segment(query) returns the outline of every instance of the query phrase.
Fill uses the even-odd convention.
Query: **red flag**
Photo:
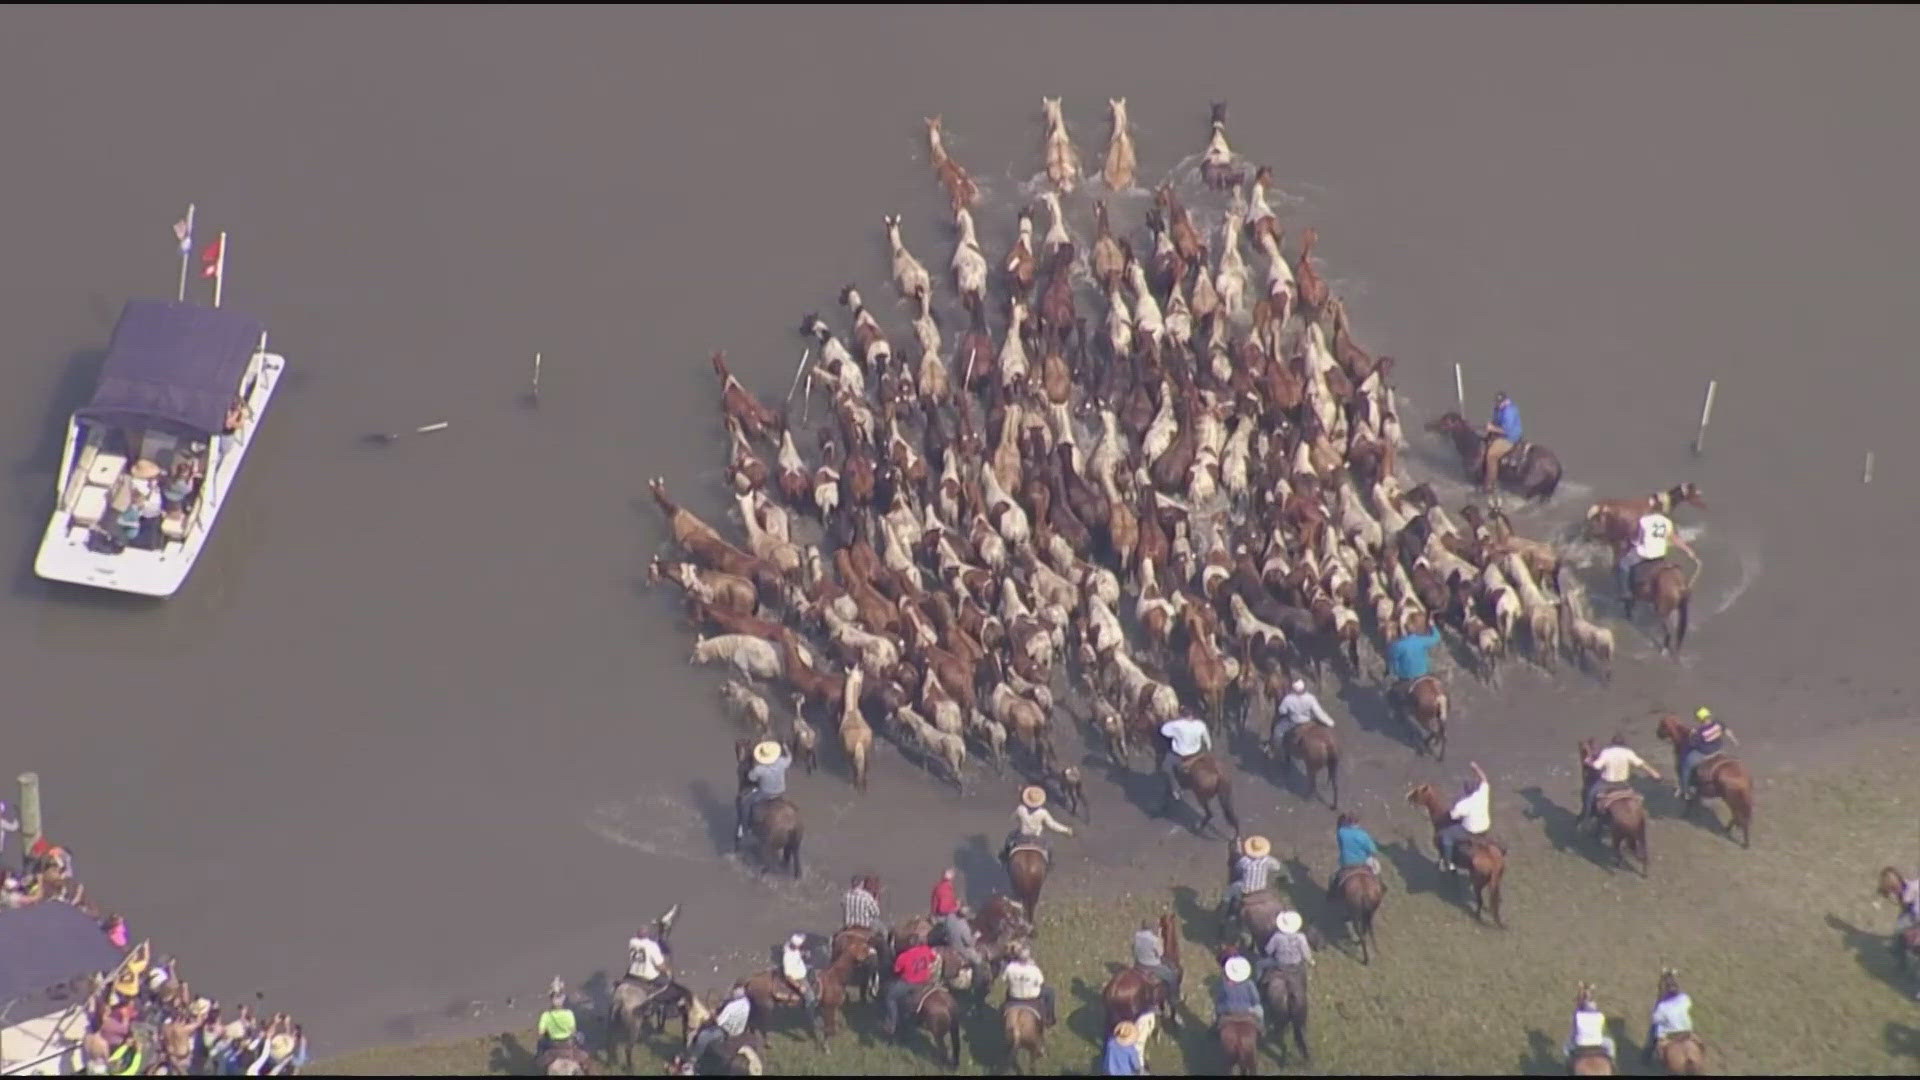
[[[221,240],[216,238],[203,252],[202,257],[203,263],[202,276],[208,278],[215,277],[220,271],[220,265],[223,253]]]

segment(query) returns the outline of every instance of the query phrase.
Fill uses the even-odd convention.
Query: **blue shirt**
[[[1523,433],[1521,418],[1516,404],[1509,400],[1495,408],[1492,423],[1501,429],[1508,441],[1516,443],[1521,441]]]
[[[1709,755],[1720,751],[1725,729],[1718,721],[1708,721],[1695,729],[1693,740],[1694,748],[1703,755]]]
[[[1366,863],[1369,858],[1377,857],[1378,852],[1375,841],[1364,828],[1354,825],[1337,828],[1336,837],[1339,853],[1339,865],[1343,868]]]
[[[1417,679],[1429,673],[1428,650],[1440,642],[1440,636],[1437,630],[1431,629],[1425,634],[1408,634],[1396,640],[1389,646],[1388,661],[1389,670],[1395,678],[1405,680]]]
[[[1122,1045],[1119,1040],[1110,1036],[1106,1043],[1103,1065],[1105,1075],[1114,1076],[1133,1076],[1142,1074],[1144,1064],[1138,1047]]]
[[[1237,1013],[1252,1013],[1260,1007],[1259,991],[1251,979],[1236,982],[1223,980],[1215,996],[1215,1005],[1216,1017]]]
[[[791,764],[791,758],[784,752],[770,765],[756,764],[747,775],[748,780],[753,783],[761,795],[768,797],[784,796],[787,770]]]

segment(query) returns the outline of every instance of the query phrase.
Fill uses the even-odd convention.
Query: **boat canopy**
[[[210,437],[219,434],[254,354],[261,344],[265,326],[257,319],[234,311],[175,301],[138,299],[127,302],[116,326],[92,400],[76,416],[128,427],[160,427],[191,436]]]

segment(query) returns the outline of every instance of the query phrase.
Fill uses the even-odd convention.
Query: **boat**
[[[206,545],[285,369],[285,358],[267,351],[267,335],[261,321],[235,311],[178,301],[134,299],[123,307],[90,402],[71,416],[56,483],[56,503],[39,548],[34,570],[43,579],[153,597],[169,597],[179,589]]]

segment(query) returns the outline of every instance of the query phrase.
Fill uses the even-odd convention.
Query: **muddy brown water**
[[[722,445],[706,353],[721,346],[764,398],[778,398],[801,348],[793,327],[850,280],[888,296],[881,214],[905,213],[908,242],[938,275],[952,250],[925,160],[920,117],[944,113],[953,151],[988,188],[982,232],[997,254],[1039,161],[1039,97],[1060,94],[1084,161],[1098,162],[1109,95],[1128,97],[1145,177],[1156,178],[1205,145],[1207,102],[1227,98],[1234,148],[1276,168],[1288,222],[1311,223],[1366,346],[1401,358],[1400,387],[1417,417],[1449,405],[1456,360],[1475,414],[1503,387],[1568,465],[1570,488],[1526,527],[1559,527],[1593,495],[1631,494],[1692,478],[1708,493],[1694,638],[1677,666],[1620,627],[1626,657],[1614,686],[1514,672],[1502,694],[1461,686],[1449,767],[1420,762],[1371,719],[1365,692],[1340,702],[1356,802],[1391,803],[1406,779],[1444,777],[1478,757],[1505,789],[1563,767],[1574,741],[1666,705],[1711,701],[1745,734],[1908,716],[1916,372],[1909,335],[1919,175],[1908,113],[1920,83],[1905,50],[1920,24],[1911,10],[1258,10],[629,11],[12,9],[0,34],[0,109],[10,241],[0,442],[12,489],[0,527],[13,573],[0,616],[10,692],[0,768],[41,772],[50,823],[98,894],[188,965],[197,989],[292,1010],[328,1050],[531,1022],[528,1000],[557,972],[576,982],[616,962],[626,933],[672,901],[688,904],[678,945],[703,986],[722,981],[705,957],[833,923],[845,874],[871,867],[912,907],[948,860],[985,889],[1013,784],[984,778],[961,798],[886,751],[863,799],[831,771],[795,783],[810,824],[805,881],[768,884],[717,855],[730,821],[730,734],[670,603],[638,583],[663,534],[643,482],[657,473],[695,510],[719,516]],[[169,294],[177,271],[166,226],[194,200],[201,237],[231,231],[227,303],[261,315],[292,365],[212,545],[182,594],[160,605],[48,586],[30,573],[64,427],[125,297]],[[1097,825],[1063,847],[1066,882],[1147,866],[1215,866],[1218,850],[1139,810],[1096,768]],[[1310,837],[1329,823],[1265,781],[1241,779],[1248,825]],[[1687,453],[1707,379],[1721,380],[1706,456]],[[369,450],[361,436],[445,419],[448,431]],[[539,409],[518,406],[536,349],[546,356]],[[1140,200],[1120,198],[1118,220],[1137,231]]]

